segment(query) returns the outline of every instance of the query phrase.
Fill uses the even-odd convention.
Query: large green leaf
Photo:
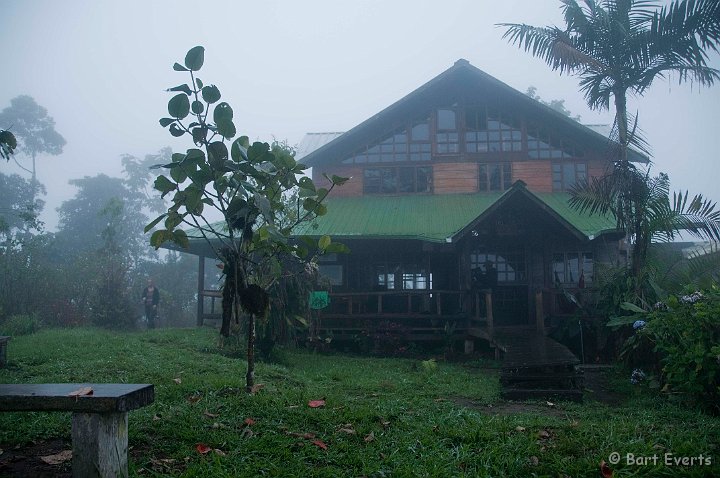
[[[166,127],[175,122],[176,120],[173,118],[161,118],[159,121],[159,122],[162,127]]]
[[[323,251],[331,244],[331,240],[330,236],[326,235],[323,235],[318,241],[318,248]]]
[[[204,109],[204,106],[202,102],[196,100],[191,103],[191,109],[194,114],[199,114],[203,113]]]
[[[163,197],[170,192],[176,189],[176,184],[171,181],[165,176],[161,174],[154,182],[154,188],[162,193],[161,197]]]
[[[189,96],[192,94],[192,90],[190,88],[187,84],[182,84],[167,90],[165,91],[174,92],[182,92]]]
[[[217,132],[225,138],[230,139],[234,137],[236,133],[236,128],[232,120],[226,119],[217,122]]]
[[[193,140],[196,145],[203,145],[207,137],[208,129],[204,127],[196,127],[191,130]]]
[[[168,114],[174,118],[181,119],[185,118],[189,114],[190,108],[190,103],[187,95],[180,93],[171,98],[168,104]]]
[[[150,244],[157,249],[164,243],[168,241],[173,241],[173,232],[166,230],[157,230],[151,235]]]
[[[187,174],[183,167],[178,164],[178,167],[175,167],[170,170],[170,175],[172,179],[178,183],[180,183],[184,182],[187,178]]]
[[[203,100],[210,104],[217,102],[221,97],[219,89],[214,85],[208,85],[201,88],[201,93]]]
[[[189,50],[186,55],[185,60],[185,65],[189,70],[196,71],[200,70],[203,65],[204,61],[204,47],[200,46],[196,46]]]
[[[174,123],[170,125],[169,131],[173,137],[179,137],[185,134],[185,130],[178,126],[178,125]]]
[[[182,229],[178,229],[172,232],[172,240],[183,248],[188,249],[189,247],[189,240],[187,234]]]
[[[214,169],[219,170],[224,170],[224,163],[228,158],[228,152],[227,148],[225,144],[219,141],[216,141],[207,146],[208,152],[208,160],[210,164]]]
[[[173,70],[178,71],[190,71],[182,65],[176,62],[173,66]]]
[[[167,216],[167,213],[164,213],[145,226],[144,230],[144,234],[148,232],[160,222],[163,218]]]
[[[226,102],[222,102],[215,106],[213,113],[213,118],[216,124],[224,120],[233,120],[233,111],[230,105]]]
[[[241,140],[248,137],[244,137],[239,138],[232,143],[231,150],[231,155],[233,160],[237,162],[248,161],[247,149],[243,144]]]

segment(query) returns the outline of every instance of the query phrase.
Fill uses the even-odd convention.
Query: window
[[[523,151],[522,134],[519,121],[507,115],[501,116],[499,112],[493,111],[486,112],[484,107],[474,107],[466,109],[466,129],[465,136],[466,152],[471,153],[498,152],[503,151]]]
[[[497,273],[497,283],[508,282],[524,282],[526,279],[526,270],[524,252],[522,249],[492,251],[485,251],[475,250],[471,252],[470,259],[470,263],[473,279],[478,278],[486,277],[489,271],[492,274]],[[495,272],[491,271],[494,267]]]
[[[558,192],[567,191],[577,184],[587,180],[587,167],[585,163],[578,163],[569,162],[565,163],[552,163],[552,171],[553,191]]]
[[[368,168],[364,170],[364,194],[370,194],[418,193],[432,192],[432,167],[402,167]]]
[[[509,189],[512,184],[512,169],[510,163],[488,163],[488,164],[479,164],[479,191],[483,192],[494,191],[503,191]]]
[[[561,285],[570,285],[578,287],[583,287],[593,281],[593,254],[589,252],[560,252],[553,254],[552,267],[552,279],[556,286]]]
[[[429,274],[425,269],[415,265],[383,264],[375,266],[376,275],[376,287],[385,290],[393,290],[397,289],[406,290],[424,290],[432,288],[432,274]]]
[[[541,127],[536,125],[529,125],[527,132],[527,140],[528,156],[532,159],[566,159],[583,157],[582,151],[574,145],[571,141],[563,139],[562,141],[557,137],[552,135]]]
[[[418,122],[412,124],[411,129],[409,151],[409,157],[410,161],[429,161],[431,157],[430,128],[428,119]]]
[[[457,124],[457,114],[454,110],[448,109],[438,109],[436,113],[436,152],[439,154],[451,154],[459,152],[459,136]]]

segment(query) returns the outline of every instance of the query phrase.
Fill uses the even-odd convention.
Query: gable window
[[[424,120],[413,124],[410,129],[410,134],[409,157],[410,161],[429,161],[431,157],[430,129],[429,120]]]
[[[512,184],[512,168],[510,163],[488,163],[479,165],[479,184],[478,188],[480,192],[497,191],[503,191],[509,189]]]
[[[363,188],[365,194],[384,194],[407,193],[418,193],[431,192],[432,188],[432,167],[386,167],[384,168],[367,168],[364,172],[364,184]]]
[[[459,137],[457,121],[457,114],[455,110],[449,109],[438,109],[436,113],[436,152],[439,154],[453,154],[459,152]]]
[[[569,285],[575,287],[582,287],[593,282],[593,254],[590,252],[559,252],[553,254],[552,265],[552,279],[556,286]]]
[[[523,151],[522,136],[520,122],[506,115],[501,116],[499,112],[486,112],[484,107],[475,107],[466,109],[466,127],[465,136],[466,152],[471,153],[498,152],[503,151]]]
[[[583,163],[565,162],[567,163],[552,163],[552,171],[553,191],[558,192],[567,191],[577,184],[587,180],[587,165]]]

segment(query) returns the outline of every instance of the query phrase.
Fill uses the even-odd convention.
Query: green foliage
[[[14,135],[9,131],[0,129],[0,158],[3,158],[9,161],[10,156],[14,153],[14,151],[17,146],[17,141]]]
[[[637,364],[659,370],[662,391],[674,394],[680,394],[689,399],[700,403],[717,413],[720,412],[720,289],[714,287],[709,290],[687,294],[679,297],[671,296],[664,302],[659,302],[649,312],[641,311],[630,316],[612,319],[607,325],[617,327],[632,323],[637,320],[646,320],[646,325],[628,339],[623,356]],[[645,359],[655,359],[657,363],[640,363],[637,359],[639,354],[644,354]],[[637,307],[627,307],[633,311],[637,311]],[[654,354],[647,354],[650,349]]]
[[[24,314],[20,315],[12,315],[0,323],[0,335],[17,336],[29,335],[35,333],[40,327],[39,322],[35,316]]]

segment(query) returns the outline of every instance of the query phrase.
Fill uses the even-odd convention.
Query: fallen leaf
[[[250,388],[250,392],[251,394],[255,394],[264,388],[266,386],[263,384],[255,384]]]
[[[299,407],[298,405],[297,405],[292,405],[287,407],[290,409],[300,408]]]
[[[301,438],[310,439],[314,439],[316,435],[312,433],[305,433],[301,435],[303,437]]]
[[[194,394],[187,397],[187,401],[194,404],[201,400],[202,396],[203,395],[195,394]]]
[[[538,437],[542,439],[545,439],[550,438],[550,433],[545,430],[540,430],[538,433]]]
[[[600,468],[601,474],[603,478],[612,478],[613,476],[613,471],[607,464],[603,459],[600,463]]]
[[[253,435],[254,437],[254,432],[249,428],[244,428],[240,434],[241,437],[244,438],[251,438]]]
[[[226,453],[219,449],[215,449],[213,450],[217,455],[222,456],[226,456]]]
[[[250,418],[246,418],[244,421],[244,423],[245,425],[250,426],[255,425],[256,421],[254,419]]]
[[[449,400],[445,398],[437,398],[433,400],[436,402],[443,402]]]
[[[365,435],[364,441],[367,443],[369,443],[375,440],[374,432],[370,432],[366,437]]]
[[[312,441],[312,443],[318,447],[324,450],[327,450],[328,448],[327,444],[325,444],[322,440],[317,439]]]
[[[520,426],[518,426],[514,429],[518,432],[524,432],[526,429],[527,428]]]
[[[174,378],[173,381],[177,384],[181,384],[182,382],[181,378]]]
[[[153,421],[157,421],[162,419],[160,415],[156,414],[155,414],[152,419]]]
[[[92,395],[93,391],[92,387],[82,387],[68,394],[69,397],[75,397]]]
[[[653,449],[659,450],[663,450],[667,448],[662,445],[658,444],[654,444],[656,445],[653,445]],[[1,455],[1,451],[0,449],[0,453]]]
[[[384,460],[388,457],[383,453],[380,453],[379,455],[382,460]]]
[[[549,407],[554,407],[555,405],[555,403],[548,401],[546,401],[546,405]]]
[[[65,450],[56,454],[40,457],[42,461],[50,465],[58,465],[63,463],[72,459],[72,450]]]
[[[356,433],[356,431],[352,428],[344,427],[342,428],[341,428],[337,431],[351,435],[357,434]]]
[[[206,454],[212,450],[212,448],[207,445],[200,443],[196,445],[196,450],[201,454]]]
[[[390,421],[387,421],[381,420],[380,423],[383,427],[384,428],[388,428],[390,424]]]
[[[207,410],[206,409],[203,413],[203,415],[209,418],[216,418],[220,415],[211,413]]]
[[[326,404],[325,400],[321,399],[322,400],[312,400],[308,402],[308,406],[312,408],[315,408],[324,407]]]
[[[538,466],[539,462],[539,460],[537,456],[532,456],[528,458],[530,465],[534,466]]]

